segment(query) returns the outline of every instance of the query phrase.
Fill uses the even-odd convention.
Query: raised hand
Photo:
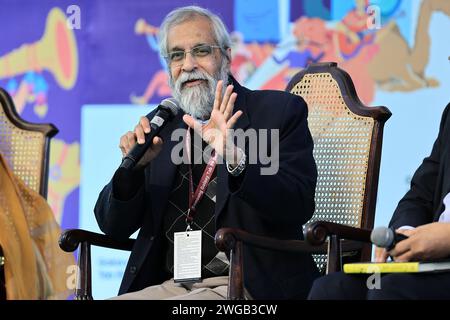
[[[184,115],[183,119],[188,126],[193,129],[215,150],[218,155],[222,157],[231,165],[238,163],[238,152],[232,140],[231,130],[240,116],[242,115],[242,111],[238,111],[233,115],[234,104],[238,95],[233,92],[233,85],[228,85],[222,98],[222,90],[223,82],[220,80],[217,85],[215,94],[215,98],[212,112],[208,123],[203,125],[197,121],[190,115]]]

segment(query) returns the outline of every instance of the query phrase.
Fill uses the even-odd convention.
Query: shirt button
[[[151,236],[150,239],[152,242],[154,240],[154,236]]]
[[[131,266],[130,268],[130,272],[131,274],[135,274],[136,272],[136,268],[137,270],[136,266]]]

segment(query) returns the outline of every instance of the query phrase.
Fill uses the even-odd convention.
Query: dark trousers
[[[320,278],[315,281],[307,299],[314,300],[399,300],[414,299],[412,300],[441,299],[450,299],[450,272],[440,273],[421,273],[387,274],[380,276],[371,274],[359,275],[351,275],[338,272]]]

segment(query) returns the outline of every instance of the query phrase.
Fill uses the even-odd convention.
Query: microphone
[[[408,237],[401,234],[397,233],[393,230],[391,228],[385,227],[378,227],[374,229],[373,229],[371,233],[371,242],[377,246],[379,247],[386,248],[387,252],[393,249],[397,243],[408,238]]]
[[[157,112],[152,119],[149,118],[150,114],[146,116],[150,121],[151,131],[145,135],[145,144],[136,144],[123,159],[120,168],[129,170],[133,169],[142,157],[153,142],[153,138],[158,135],[162,128],[177,115],[179,109],[178,102],[173,98],[168,98],[163,100],[157,108]]]

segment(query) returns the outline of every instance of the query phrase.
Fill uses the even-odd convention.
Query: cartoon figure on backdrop
[[[256,65],[252,58],[252,53],[245,44],[243,36],[241,32],[235,31],[230,34],[232,45],[232,56],[231,73],[235,76],[237,80],[242,82],[249,78],[251,74],[255,71]]]
[[[324,54],[319,46],[317,50],[312,50],[306,45],[312,41],[304,39],[301,34],[296,34],[296,30],[294,28],[291,34],[274,47],[268,56],[261,63],[260,73],[255,75],[255,77],[265,77],[265,81],[263,81],[260,87],[262,89],[269,89],[284,90],[287,84],[294,75],[309,64],[312,63],[319,62],[322,58]]]
[[[13,98],[18,113],[21,114],[28,104],[33,104],[35,114],[41,118],[45,117],[48,111],[47,101],[48,89],[48,82],[45,78],[43,71],[49,71],[54,77],[58,85],[63,89],[70,90],[74,85],[76,81],[78,72],[78,57],[76,40],[72,30],[66,26],[66,17],[62,11],[58,8],[53,8],[47,16],[45,30],[41,39],[31,44],[25,44],[0,57],[0,80],[4,78],[8,80],[6,86],[6,88]],[[18,82],[15,76],[24,75],[22,80]]]
[[[311,50],[307,44],[312,42],[303,38],[301,34],[297,34],[295,28],[292,33],[296,39],[295,43],[296,45],[295,49],[290,51],[288,55],[282,60],[277,61],[280,63],[285,60],[289,61],[289,65],[290,69],[286,77],[286,84],[291,79],[294,74],[298,72],[302,69],[307,67],[307,65],[311,63],[315,63],[320,61],[324,55],[324,52],[317,47],[318,50]]]
[[[296,22],[296,32],[309,42],[308,49],[313,50],[323,49],[324,53],[323,61],[341,61],[340,65],[352,76],[362,99],[366,104],[372,101],[376,84],[383,90],[407,92],[429,87],[435,87],[439,85],[438,81],[425,75],[425,69],[429,61],[430,39],[428,32],[431,17],[434,12],[442,12],[450,17],[450,2],[443,0],[424,0],[421,4],[415,37],[415,47],[411,48],[401,34],[395,21],[391,21],[377,31],[372,44],[366,43],[351,59],[342,61],[337,54],[338,50],[331,39],[338,37],[335,30],[327,28],[324,21],[320,19],[303,17]],[[374,55],[374,46],[377,52]]]
[[[164,60],[159,54],[159,49],[157,39],[158,32],[158,28],[152,25],[147,23],[144,19],[137,19],[135,26],[135,33],[139,35],[145,35],[147,41],[151,49],[157,53],[162,69],[157,71],[153,76],[149,82],[142,96],[138,96],[133,93],[130,96],[130,101],[134,104],[147,104],[156,93],[160,97],[165,97],[170,96],[171,92],[168,83],[167,68]]]
[[[238,31],[233,31],[230,35],[232,43],[232,59],[231,68],[232,74],[236,76],[236,79],[240,79],[240,81],[244,82],[250,78],[254,74],[258,67],[262,65],[266,59],[270,57],[274,51],[275,47],[273,44],[267,43],[260,43],[254,42],[250,43],[246,43],[243,34]]]
[[[73,88],[77,80],[78,72],[78,49],[76,39],[72,29],[68,28],[66,23],[67,18],[62,10],[55,7],[49,11],[46,20],[43,36],[34,43],[25,43],[0,57],[0,80],[5,79],[5,88],[13,98],[17,113],[21,116],[27,107],[32,106],[35,115],[44,120],[50,110],[47,103],[50,90],[47,71],[54,77],[57,86],[65,90],[69,90]],[[51,149],[49,166],[50,170],[49,177],[48,202],[55,216],[57,222],[61,223],[66,198],[79,184],[80,169],[79,162],[79,142],[68,144],[60,139],[53,139]]]
[[[230,34],[232,43],[232,55],[231,72],[239,81],[244,82],[251,78],[259,67],[272,55],[275,49],[274,45],[270,43],[260,43],[254,42],[250,43],[246,43],[243,34],[238,31],[234,31]]]
[[[369,30],[367,26],[367,22],[370,17],[367,13],[367,8],[369,4],[369,0],[355,0],[356,7],[347,13],[343,20],[338,23],[335,28],[337,32],[333,34],[333,42],[337,52],[336,53],[341,59],[339,60],[348,60],[356,56],[364,46],[372,44],[375,38],[374,30]],[[374,52],[376,52],[377,47],[371,46]]]
[[[34,112],[38,117],[43,118],[45,117],[48,111],[47,99],[48,89],[48,85],[46,79],[40,74],[29,70],[25,75],[19,85],[15,78],[9,79],[6,85],[6,89],[12,96],[16,106],[16,110],[20,115],[28,103],[33,105]]]
[[[303,34],[304,30],[298,26],[304,21],[300,19],[295,22],[292,32],[287,38],[274,47],[270,55],[260,64],[264,64],[265,71],[255,75],[259,77],[264,76],[266,79],[260,87],[263,89],[276,89],[283,90],[293,75],[311,63],[315,63],[324,60],[325,50],[321,47],[333,41],[336,49],[336,61],[349,60],[359,53],[362,48],[373,41],[374,37],[373,31],[367,32],[367,20],[369,16],[365,13],[368,5],[368,0],[356,0],[356,8],[348,13],[344,19],[336,25],[337,30],[334,34],[318,31],[321,28],[316,28],[314,23],[306,27],[310,32],[314,33],[314,37],[305,37]],[[237,75],[246,70],[240,66],[234,71]],[[249,78],[255,73],[246,74],[245,80]],[[242,38],[237,38],[238,44],[242,43]],[[371,48],[372,52],[377,51],[373,45]],[[318,18],[317,21],[324,22]]]

